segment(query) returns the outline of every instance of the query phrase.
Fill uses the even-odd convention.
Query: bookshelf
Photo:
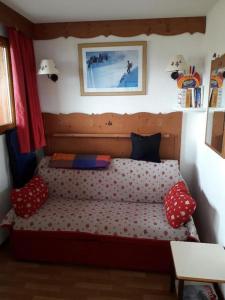
[[[177,111],[188,112],[196,112],[200,113],[207,112],[207,109],[202,107],[198,108],[188,107],[190,108],[181,107],[177,107],[173,110]]]

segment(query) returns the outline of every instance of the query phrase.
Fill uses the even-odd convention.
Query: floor
[[[176,300],[175,295],[170,293],[169,289],[170,283],[169,275],[155,274],[149,273],[102,269],[69,265],[59,265],[43,264],[20,262],[13,260],[9,253],[9,247],[7,244],[0,247],[0,300],[70,300],[74,299],[83,300]]]

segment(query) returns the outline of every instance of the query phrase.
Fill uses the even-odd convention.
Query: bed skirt
[[[151,240],[145,239],[118,237],[120,236],[103,236],[85,233],[65,232],[29,231],[17,230],[12,230],[11,235],[11,247],[14,257],[19,260],[30,261],[56,263],[70,263],[110,268],[135,270],[144,271],[151,271],[165,273],[169,273],[172,265],[172,258],[169,241]]]

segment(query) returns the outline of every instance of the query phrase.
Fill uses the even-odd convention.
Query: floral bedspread
[[[2,226],[12,226],[14,230],[37,231],[59,231],[89,233],[103,235],[137,238],[142,238],[160,240],[184,240],[193,239],[198,240],[198,236],[192,219],[184,226],[174,230],[168,223],[165,214],[163,204],[157,203],[153,204],[145,203],[123,202],[102,201],[84,200],[75,200],[60,198],[50,198],[36,214],[27,219],[16,216],[12,208],[1,224]]]
[[[50,157],[45,157],[41,162],[38,169],[38,175],[42,176],[49,186],[49,194],[55,198],[76,199],[88,199],[93,200],[102,201],[137,202],[162,203],[165,195],[171,187],[173,185],[180,180],[182,180],[179,170],[178,160],[166,160],[161,163],[157,163],[133,160],[131,159],[112,159],[108,169],[100,170],[76,170],[48,168]]]

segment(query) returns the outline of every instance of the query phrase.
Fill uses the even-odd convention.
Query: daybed
[[[49,190],[49,198],[36,214],[27,219],[19,218],[12,209],[5,219],[2,225],[11,226],[11,237],[12,251],[17,259],[38,261],[59,262],[69,262],[117,268],[154,271],[166,272],[170,270],[172,261],[169,240],[181,240],[198,239],[193,220],[178,229],[174,229],[168,224],[163,204],[163,198],[172,185],[181,179],[179,168],[180,139],[181,135],[182,114],[178,113],[153,115],[144,113],[124,116],[112,114],[86,116],[81,114],[63,115],[44,114],[44,118],[47,141],[47,153],[62,152],[85,153],[85,151],[110,154],[114,157],[124,157],[113,159],[108,169],[102,170],[74,170],[49,168],[49,157],[44,157],[38,167],[38,172],[48,184]],[[162,139],[160,149],[161,158],[167,159],[159,163],[132,160],[128,158],[130,154],[130,148],[129,133],[131,132],[148,133],[162,132]]]
[[[197,239],[194,224],[192,219],[184,226],[174,230],[168,223],[165,214],[163,203],[163,197],[172,185],[181,179],[177,161],[169,160],[158,163],[139,161],[128,159],[113,159],[108,169],[102,170],[72,170],[49,168],[49,157],[45,157],[39,165],[38,172],[48,184],[50,197],[42,208],[34,215],[27,219],[15,216],[13,210],[8,216],[5,225],[13,222],[11,241],[14,254],[17,259],[27,260],[59,262],[71,262],[113,267],[147,270],[168,271],[171,261],[168,240],[180,240]]]

